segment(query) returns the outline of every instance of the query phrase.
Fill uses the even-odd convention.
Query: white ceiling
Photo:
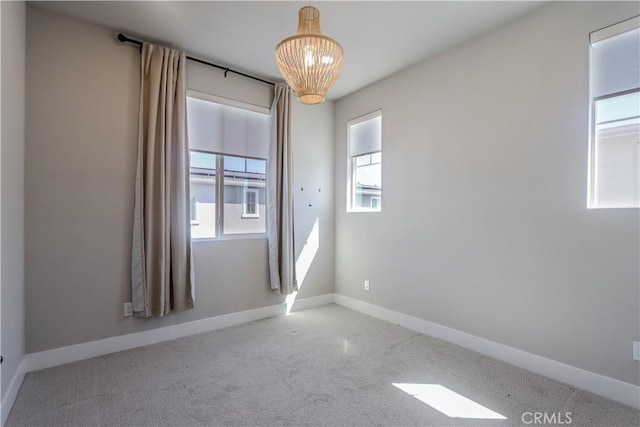
[[[449,1],[315,1],[311,3],[321,11],[321,27],[324,34],[335,39],[343,46],[345,53],[344,72],[328,94],[328,99],[337,99],[396,72],[516,18],[544,4],[536,1],[461,2]],[[283,39],[294,34],[297,28],[298,9],[309,3],[297,1],[220,1],[198,2],[176,1],[157,2],[134,1],[112,2],[77,1],[53,2],[35,2],[38,7],[56,11],[126,34],[131,37],[157,42],[184,50],[191,55],[270,80],[281,80],[273,55],[275,46]]]

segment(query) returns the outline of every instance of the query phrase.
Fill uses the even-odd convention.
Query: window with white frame
[[[640,17],[636,17],[591,33],[590,72],[591,116],[589,162],[589,181],[588,208],[617,208],[640,207]]]
[[[246,188],[244,192],[243,217],[259,217],[258,204],[258,192],[256,188]]]
[[[264,235],[266,228],[266,175],[269,128],[268,110],[196,92],[188,92],[187,109],[190,149],[190,190],[192,211],[191,236],[195,239],[221,238],[228,236]]]
[[[347,212],[374,212],[381,211],[382,207],[382,149],[381,145],[382,123],[381,111],[376,111],[348,122],[348,169]]]

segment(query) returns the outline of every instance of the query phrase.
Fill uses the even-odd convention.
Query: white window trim
[[[640,88],[637,88],[616,93],[610,94],[595,98],[592,98],[590,107],[591,113],[590,117],[588,165],[588,194],[587,209],[636,209],[640,208],[640,194],[636,194],[633,204],[621,205],[601,205],[597,204],[597,183],[598,177],[596,164],[598,157],[598,140],[596,130],[595,103],[600,100],[623,95],[629,93],[639,92]],[[636,151],[636,160],[640,163],[640,144],[639,142]],[[608,133],[625,133],[625,130],[615,130],[615,128],[604,132]],[[635,181],[638,182],[638,176]]]
[[[611,205],[603,206],[596,203],[597,190],[596,186],[597,182],[596,164],[597,158],[597,153],[595,103],[599,100],[609,97],[620,96],[625,93],[636,92],[639,88],[634,88],[617,93],[612,93],[597,97],[592,96],[591,77],[593,64],[591,62],[591,52],[589,55],[589,98],[590,102],[589,107],[589,137],[588,150],[587,173],[588,177],[587,186],[587,209],[636,209],[640,208],[640,195],[636,195],[636,200],[634,205]],[[594,31],[589,34],[590,46],[609,38],[617,36],[636,29],[640,28],[640,15],[639,15]],[[636,151],[640,154],[640,148]]]
[[[203,92],[198,91],[191,89],[187,89],[187,97],[190,97],[223,105],[269,115],[272,109],[266,107],[237,100],[223,97]]]
[[[224,234],[223,229],[224,203],[216,202],[216,226],[215,230],[216,236],[212,237],[191,237],[192,242],[206,242],[230,240],[255,239],[267,239],[266,225],[264,233],[244,233]],[[272,113],[270,108],[230,98],[220,96],[192,89],[187,89],[187,96],[228,106],[238,108],[269,115]],[[268,168],[268,159],[207,151],[205,150],[191,150],[216,155],[216,168],[215,181],[216,200],[224,200],[224,172],[220,167],[222,163],[221,158],[226,155],[237,157],[251,158],[257,160],[265,160]],[[222,191],[219,191],[219,187],[222,187]],[[266,189],[266,180],[264,185]]]
[[[350,152],[349,129],[350,127],[378,117],[382,117],[382,108],[378,108],[375,110],[347,121],[346,131],[347,133],[347,142],[346,146],[347,162],[346,211],[347,213],[382,212],[381,203],[377,209],[362,207],[355,207],[355,182],[353,182],[353,178],[355,167],[355,158],[359,156],[351,156]],[[377,151],[370,153],[362,153],[361,155],[376,153],[379,151]],[[379,152],[382,153],[382,146]]]
[[[347,127],[353,126],[378,117],[382,117],[382,109],[378,108],[378,109],[352,119],[348,120],[347,125]]]
[[[631,31],[640,27],[640,15],[639,15],[600,29],[590,33],[590,42],[593,46],[593,44],[606,39],[612,37],[622,34],[626,32]]]
[[[246,233],[244,234],[227,234],[223,236],[219,237],[210,237],[192,238],[192,243],[198,243],[217,242],[233,240],[263,240],[267,238],[267,233]]]
[[[257,188],[244,188],[243,195],[243,211],[242,218],[260,218],[258,192]],[[247,193],[253,193],[255,198],[254,197],[254,202],[256,213],[254,214],[247,213],[247,205],[248,207],[247,198]]]

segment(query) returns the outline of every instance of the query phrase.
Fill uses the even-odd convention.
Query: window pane
[[[357,166],[355,176],[357,185],[374,186],[380,188],[381,186],[381,163],[374,164],[365,166]]]
[[[216,154],[191,151],[190,156],[190,176],[191,218],[191,238],[211,238],[216,236]]]
[[[372,197],[371,200],[371,208],[374,209],[378,209],[380,205],[380,197]]]
[[[247,159],[233,156],[224,156],[224,163],[224,234],[254,233],[264,233],[266,229],[266,173],[266,160]]]
[[[640,115],[640,91],[619,96],[611,97],[596,101],[596,122],[599,126],[605,122],[618,121],[622,119],[635,118],[637,119]]]
[[[236,171],[245,172],[246,168],[245,163],[246,160],[244,158],[229,156],[225,156],[224,165],[224,171]]]
[[[347,122],[347,140],[349,160],[348,164],[349,184],[347,188],[347,211],[381,211],[381,194],[382,188],[381,171],[382,149],[382,120],[381,111],[375,111]]]
[[[374,156],[378,157],[379,153],[360,156],[354,158],[354,167],[353,176],[355,193],[353,202],[355,208],[362,209],[381,210],[381,162],[370,164],[370,161],[365,162],[360,159],[363,157],[370,159]],[[363,166],[357,166],[360,164],[366,164]]]
[[[633,207],[639,205],[640,193],[640,121],[638,117],[640,113],[640,92],[628,94],[601,100],[595,102],[595,114],[596,128],[594,173],[595,183],[594,192],[596,207]]]
[[[264,174],[266,173],[266,160],[248,159],[246,161],[246,171],[255,173]]]
[[[355,157],[355,162],[356,166],[360,166],[369,165],[371,162],[371,155],[367,154],[366,154],[359,156]]]
[[[190,153],[190,164],[191,168],[209,169],[215,171],[216,165],[216,155],[214,154],[204,152],[192,151]]]

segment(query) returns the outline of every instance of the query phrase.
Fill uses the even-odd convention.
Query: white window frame
[[[608,93],[595,97],[593,94],[592,68],[593,68],[591,53],[590,51],[589,58],[589,97],[590,101],[589,108],[589,131],[588,160],[587,209],[603,209],[640,208],[640,193],[636,195],[635,200],[633,205],[614,206],[612,205],[601,205],[597,204],[597,166],[598,155],[597,150],[598,146],[597,142],[596,121],[596,102],[605,99],[640,91],[640,88],[631,88],[620,92]],[[640,28],[640,16],[636,16],[624,21],[614,24],[590,33],[590,47],[602,40],[622,34],[628,31]],[[638,170],[640,170],[640,143],[636,150],[636,160],[639,164]]]
[[[245,187],[243,193],[243,211],[242,218],[260,218],[259,201],[258,193],[258,189],[253,187]],[[248,210],[249,203],[248,202],[248,195],[249,193],[253,194],[254,198],[253,204],[255,208],[255,213],[249,213]]]
[[[377,164],[382,164],[382,160],[379,162],[370,162],[370,164],[358,166],[357,163],[357,159],[366,156],[371,156],[375,154],[382,154],[380,149],[380,151],[364,153],[357,155],[351,156],[351,167],[350,172],[351,184],[350,189],[351,195],[350,199],[351,203],[351,212],[380,212],[382,209],[382,203],[381,188],[379,195],[371,195],[371,199],[376,198],[378,201],[378,206],[374,208],[370,202],[368,206],[356,206],[357,188],[357,183],[355,179],[358,168],[369,166]],[[376,190],[368,190],[372,192]]]
[[[268,172],[268,159],[227,153],[194,149],[192,151],[216,155],[216,180],[215,184],[216,200],[216,212],[215,237],[192,237],[192,241],[200,242],[226,240],[247,239],[263,239],[267,237],[267,232],[266,228],[267,224],[265,219],[265,232],[261,233],[242,233],[224,234],[224,156],[228,156],[258,160],[263,160],[267,163],[266,172]],[[268,115],[270,114],[270,108],[248,103],[241,101],[191,89],[187,89],[187,97],[195,98],[206,101]],[[267,188],[267,173],[265,173],[265,192]],[[259,213],[259,203],[256,207]],[[244,199],[243,201],[243,213],[244,211]]]
[[[215,236],[211,237],[192,237],[192,241],[229,240],[240,239],[263,238],[267,238],[266,221],[265,222],[265,232],[259,233],[224,233],[224,189],[225,185],[224,178],[224,157],[227,156],[246,159],[261,160],[268,163],[267,159],[261,158],[241,156],[231,154],[219,153],[210,151],[193,149],[189,151],[216,155],[216,159],[215,182],[214,189],[216,197],[216,204],[215,209],[216,215]],[[260,218],[257,188],[245,188],[243,192],[243,213],[242,218]],[[256,192],[256,215],[245,215],[245,191],[252,190]],[[265,192],[267,187],[267,179],[265,174]],[[192,223],[192,225],[197,225],[197,223]]]
[[[365,155],[369,155],[377,153],[382,153],[382,140],[380,150],[351,156],[351,143],[349,135],[349,131],[350,127],[367,121],[376,118],[380,117],[382,122],[382,109],[376,109],[376,110],[353,119],[347,121],[347,190],[346,211],[347,213],[370,212],[382,212],[382,194],[375,196],[379,200],[377,208],[368,207],[359,207],[355,205],[356,197],[356,183],[354,178],[356,169],[356,158]],[[380,163],[382,169],[382,159]]]

